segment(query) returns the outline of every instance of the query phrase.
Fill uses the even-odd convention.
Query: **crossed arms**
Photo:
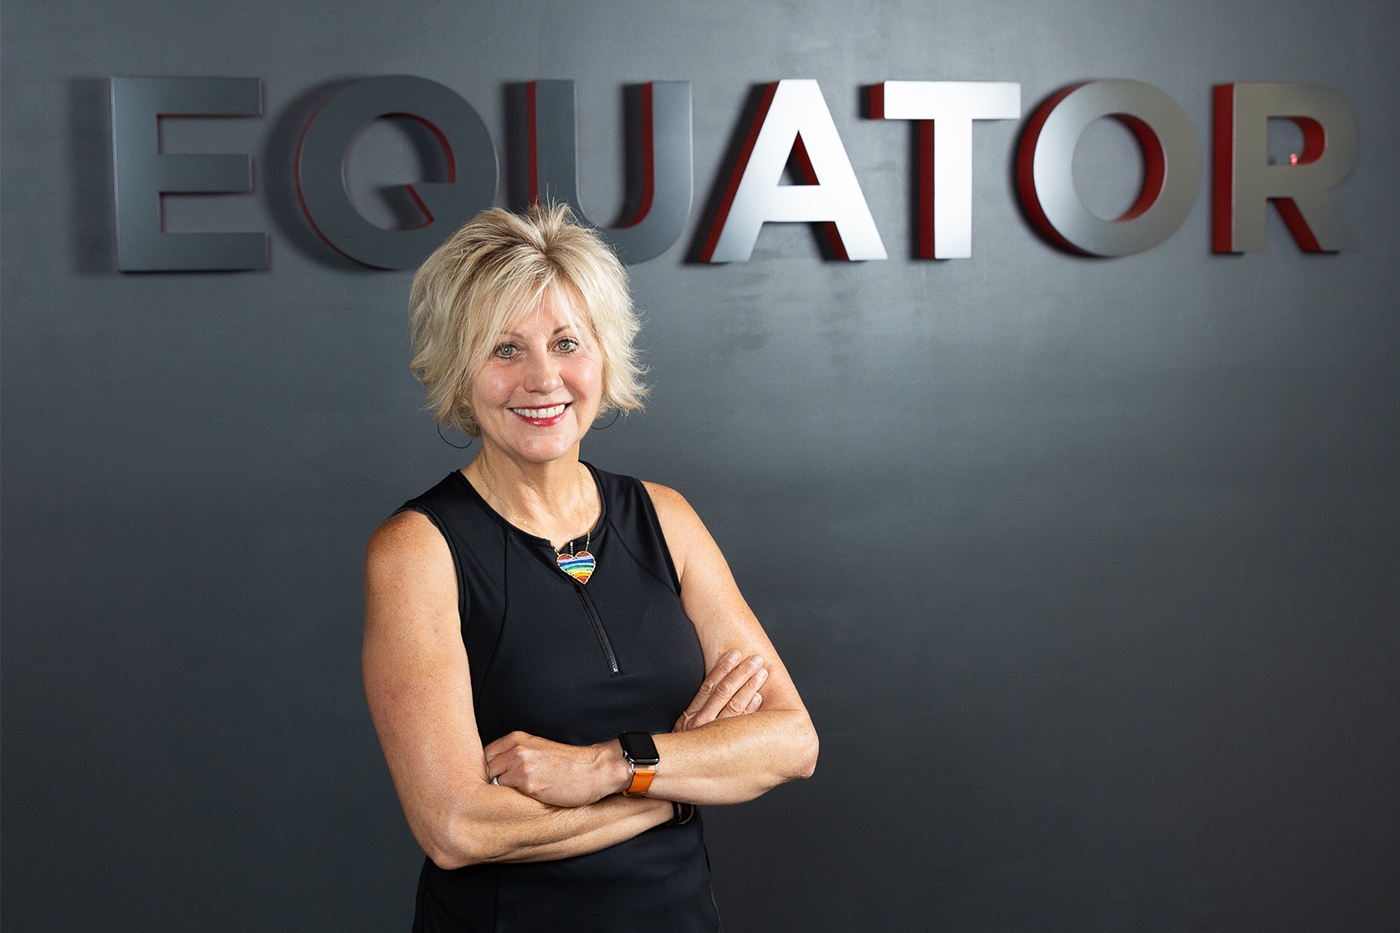
[[[645,798],[620,796],[631,776],[616,739],[590,746],[568,746],[516,731],[483,747],[476,727],[468,662],[460,634],[455,572],[445,539],[423,515],[409,510],[392,516],[371,536],[366,555],[366,615],[363,654],[365,687],[370,711],[410,828],[427,855],[442,869],[493,861],[539,861],[592,852],[622,842],[671,818],[673,800],[702,804],[730,804],[752,799],[781,783],[812,775],[818,752],[817,735],[787,671],[738,590],[721,552],[689,504],[674,490],[647,483],[680,580],[682,606],[697,629],[709,674],[673,732],[654,736],[663,763]]]

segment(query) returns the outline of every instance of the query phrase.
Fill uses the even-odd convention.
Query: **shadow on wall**
[[[111,146],[109,82],[105,79],[73,79],[68,83],[70,176],[72,182],[67,209],[69,221],[69,242],[73,244],[73,269],[80,276],[86,277],[111,274],[116,268],[114,223],[112,214],[113,192]],[[94,210],[95,205],[104,205],[106,209]]]

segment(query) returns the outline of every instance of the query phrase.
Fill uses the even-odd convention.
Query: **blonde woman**
[[[536,208],[524,216],[487,210],[448,239],[420,268],[412,286],[413,365],[437,420],[481,440],[476,457],[385,520],[367,545],[363,665],[370,711],[410,828],[426,854],[417,897],[415,933],[490,930],[550,933],[638,930],[677,933],[719,930],[698,806],[736,804],[814,772],[818,736],[788,673],[738,589],[719,549],[684,497],[668,487],[600,470],[580,460],[580,445],[600,411],[640,409],[644,393],[633,343],[638,326],[623,267],[597,235],[573,222],[567,208]]]

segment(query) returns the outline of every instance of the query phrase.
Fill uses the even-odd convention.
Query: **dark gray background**
[[[3,9],[4,915],[10,930],[404,930],[418,864],[365,711],[358,668],[362,544],[380,519],[464,460],[437,439],[407,367],[406,273],[367,272],[326,256],[290,204],[287,169],[294,131],[328,82],[399,71],[441,80],[479,109],[504,157],[506,83],[572,77],[579,88],[584,205],[607,222],[622,203],[621,88],[655,78],[694,82],[697,204],[686,242],[633,271],[655,391],[649,409],[584,442],[588,460],[680,488],[707,521],[798,683],[823,739],[815,778],[707,817],[717,897],[730,933],[765,930],[1136,931],[1389,931],[1400,927],[1400,702],[1397,311],[1397,7],[1381,0],[1236,2],[739,3],[215,2],[10,2]],[[1266,254],[1212,256],[1207,186],[1175,237],[1139,257],[1097,262],[1060,254],[1032,233],[1011,192],[1017,121],[977,126],[973,259],[911,260],[911,128],[860,118],[860,87],[883,79],[1018,80],[1026,112],[1063,85],[1093,77],[1132,77],[1162,88],[1186,109],[1208,153],[1211,84],[1236,80],[1319,82],[1347,98],[1361,121],[1360,161],[1334,197],[1362,247],[1348,256],[1303,256],[1274,215]],[[170,200],[170,230],[267,229],[275,239],[268,273],[119,275],[114,271],[106,79],[123,74],[257,76],[267,89],[264,118],[168,122],[167,151],[253,153],[258,195]],[[710,268],[684,262],[754,85],[786,76],[818,78],[892,258],[882,263],[824,262],[807,227],[769,225],[750,263]],[[1106,215],[1128,206],[1142,168],[1127,132],[1103,121],[1084,136],[1077,159],[1087,199]],[[377,189],[421,176],[407,139],[387,123],[368,132],[349,160],[364,211],[389,222],[396,208]]]

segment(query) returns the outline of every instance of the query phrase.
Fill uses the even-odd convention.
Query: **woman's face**
[[[554,460],[575,449],[597,414],[602,392],[602,357],[594,335],[567,289],[549,288],[536,309],[496,339],[493,350],[469,388],[469,400],[482,432],[483,443],[495,446],[513,458],[537,463]]]

